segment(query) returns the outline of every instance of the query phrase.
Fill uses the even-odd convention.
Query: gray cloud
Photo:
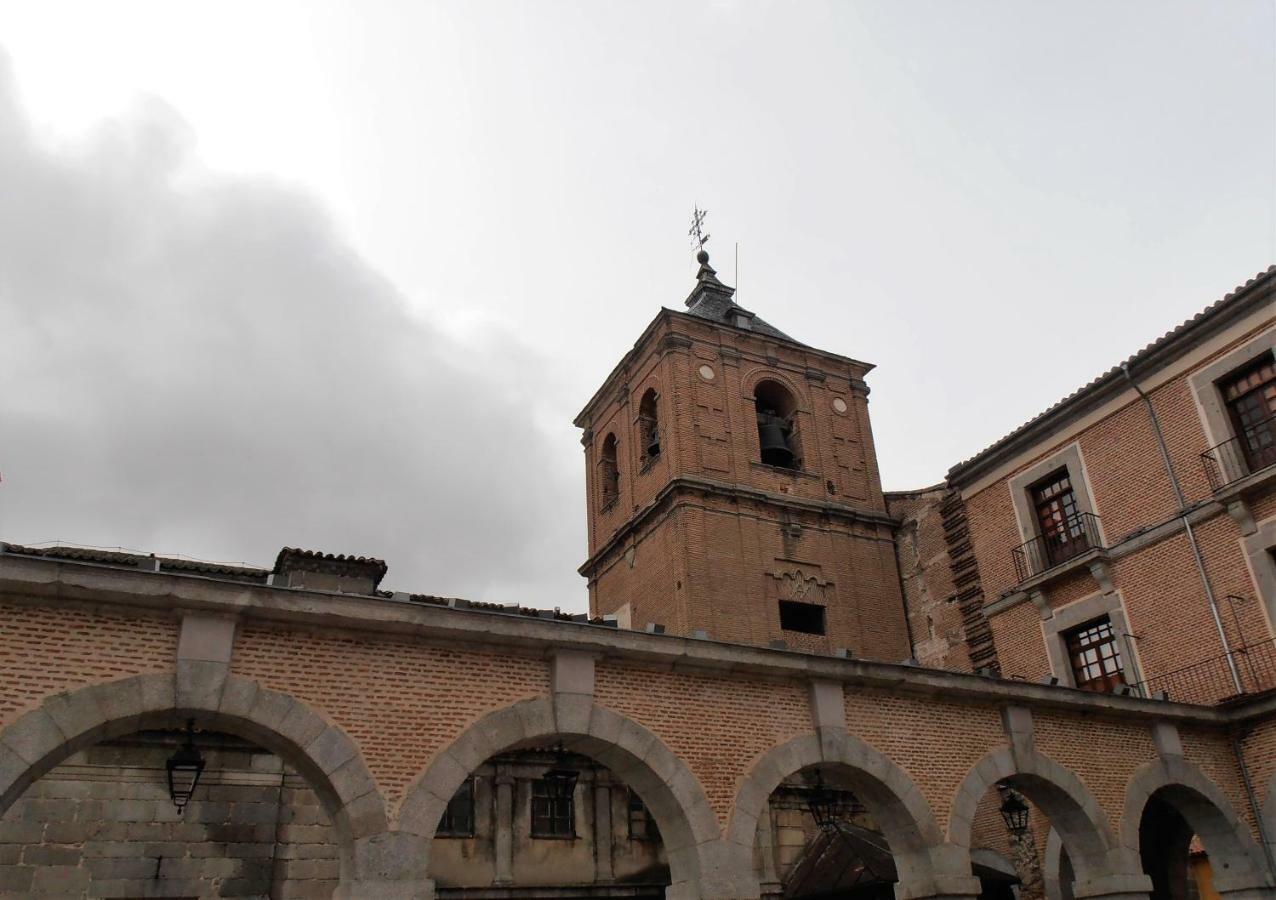
[[[384,557],[391,563],[387,586],[582,609],[584,592],[573,568],[585,554],[578,447],[537,427],[536,415],[546,404],[538,374],[554,368],[515,337],[495,330],[472,343],[451,337],[410,311],[396,289],[356,255],[320,206],[303,192],[267,179],[220,176],[201,171],[191,156],[192,135],[175,111],[149,100],[72,147],[52,146],[35,132],[19,106],[8,70],[0,63],[0,538],[18,542],[57,539],[263,564],[284,544]]]

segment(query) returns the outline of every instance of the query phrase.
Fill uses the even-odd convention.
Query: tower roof
[[[794,339],[734,302],[733,297],[735,289],[722,283],[709,263],[709,254],[701,248],[697,256],[700,266],[696,279],[696,285],[685,301],[689,314],[712,321],[798,343]]]

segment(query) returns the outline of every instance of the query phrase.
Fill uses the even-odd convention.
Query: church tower
[[[574,421],[582,429],[586,463],[589,557],[579,570],[588,580],[592,615],[616,615],[622,627],[663,626],[667,633],[765,645],[782,639],[787,647],[822,652],[845,648],[858,657],[900,662],[911,654],[893,545],[893,523],[884,504],[868,416],[866,376],[873,366],[799,343],[733,301],[734,289],[721,283],[702,248],[699,271],[684,312],[662,309]]]

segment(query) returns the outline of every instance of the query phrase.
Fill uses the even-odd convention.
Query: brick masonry
[[[498,755],[558,741],[595,760],[642,795],[664,836],[672,898],[755,898],[763,891],[763,840],[773,792],[818,768],[859,796],[895,851],[901,900],[975,895],[971,864],[977,850],[1015,857],[1041,855],[1062,833],[1081,897],[1137,898],[1151,888],[1140,862],[1137,825],[1152,794],[1188,803],[1227,890],[1267,897],[1276,883],[1260,847],[1259,822],[1276,825],[1276,741],[1270,696],[1192,706],[1136,697],[1092,695],[1035,682],[1063,676],[1051,651],[1051,624],[1094,602],[1128,617],[1131,672],[1145,679],[1216,659],[1221,651],[1139,398],[1111,387],[1104,403],[954,469],[946,486],[886,498],[880,487],[867,410],[866,364],[758,333],[664,311],[583,411],[589,504],[589,581],[592,613],[616,615],[622,628],[430,603],[375,592],[380,563],[305,555],[317,565],[378,570],[323,585],[250,572],[186,571],[43,553],[0,552],[0,790],[12,861],[20,894],[69,878],[67,894],[91,890],[87,851],[99,835],[56,844],[48,830],[57,824],[115,823],[146,857],[155,835],[128,827],[159,824],[161,802],[153,797],[48,797],[94,760],[92,747],[195,717],[205,729],[236,734],[296,771],[271,822],[239,822],[266,814],[262,800],[209,800],[200,828],[246,828],[244,847],[264,845],[262,827],[301,829],[270,845],[322,845],[328,854],[270,877],[342,898],[431,897],[433,832],[444,805],[465,778]],[[1212,491],[1198,465],[1209,444],[1192,376],[1260,340],[1272,322],[1267,308],[1139,370],[1162,421],[1216,593],[1246,598],[1224,613],[1233,642],[1271,643],[1270,621],[1244,543],[1276,514],[1276,490],[1260,479],[1232,498]],[[1104,557],[1023,583],[1008,552],[1024,540],[1016,478],[1065,450],[1085,462],[1077,475],[1104,526]],[[760,464],[752,390],[765,377],[783,384],[796,401],[802,472]],[[173,863],[200,895],[234,878],[264,879],[251,853],[226,850],[216,876],[194,851],[212,839],[192,834],[174,845]],[[1017,789],[1034,807],[1030,835],[1013,847],[999,821],[1000,787]],[[787,598],[825,606],[826,636],[780,630],[777,603]],[[657,393],[661,456],[642,459],[637,407],[650,389]],[[604,503],[597,454],[608,433],[617,436],[618,493]],[[117,758],[113,786],[141,784]],[[1053,868],[1016,859],[1026,882]],[[295,808],[325,822],[280,824]],[[253,773],[254,764],[225,760],[220,771]],[[1001,678],[969,674],[990,659]],[[647,622],[666,625],[666,635],[642,634]]]

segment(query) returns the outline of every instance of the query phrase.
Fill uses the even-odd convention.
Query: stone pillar
[[[495,884],[509,884],[513,883],[512,868],[513,840],[513,795],[515,780],[504,766],[498,768],[494,781],[496,799],[494,829]]]
[[[593,785],[594,793],[594,810],[595,882],[610,882],[614,879],[613,860],[612,794],[611,785],[604,774],[600,772],[596,777]]]
[[[435,893],[433,881],[425,874],[423,861],[426,855],[426,840],[418,835],[402,832],[384,832],[355,841],[351,871],[343,871],[341,880],[333,894],[334,900],[433,900]]]
[[[771,808],[768,800],[759,817],[759,826],[757,838],[759,854],[761,858],[761,885],[764,894],[778,887],[780,883],[776,867],[775,832]]]

